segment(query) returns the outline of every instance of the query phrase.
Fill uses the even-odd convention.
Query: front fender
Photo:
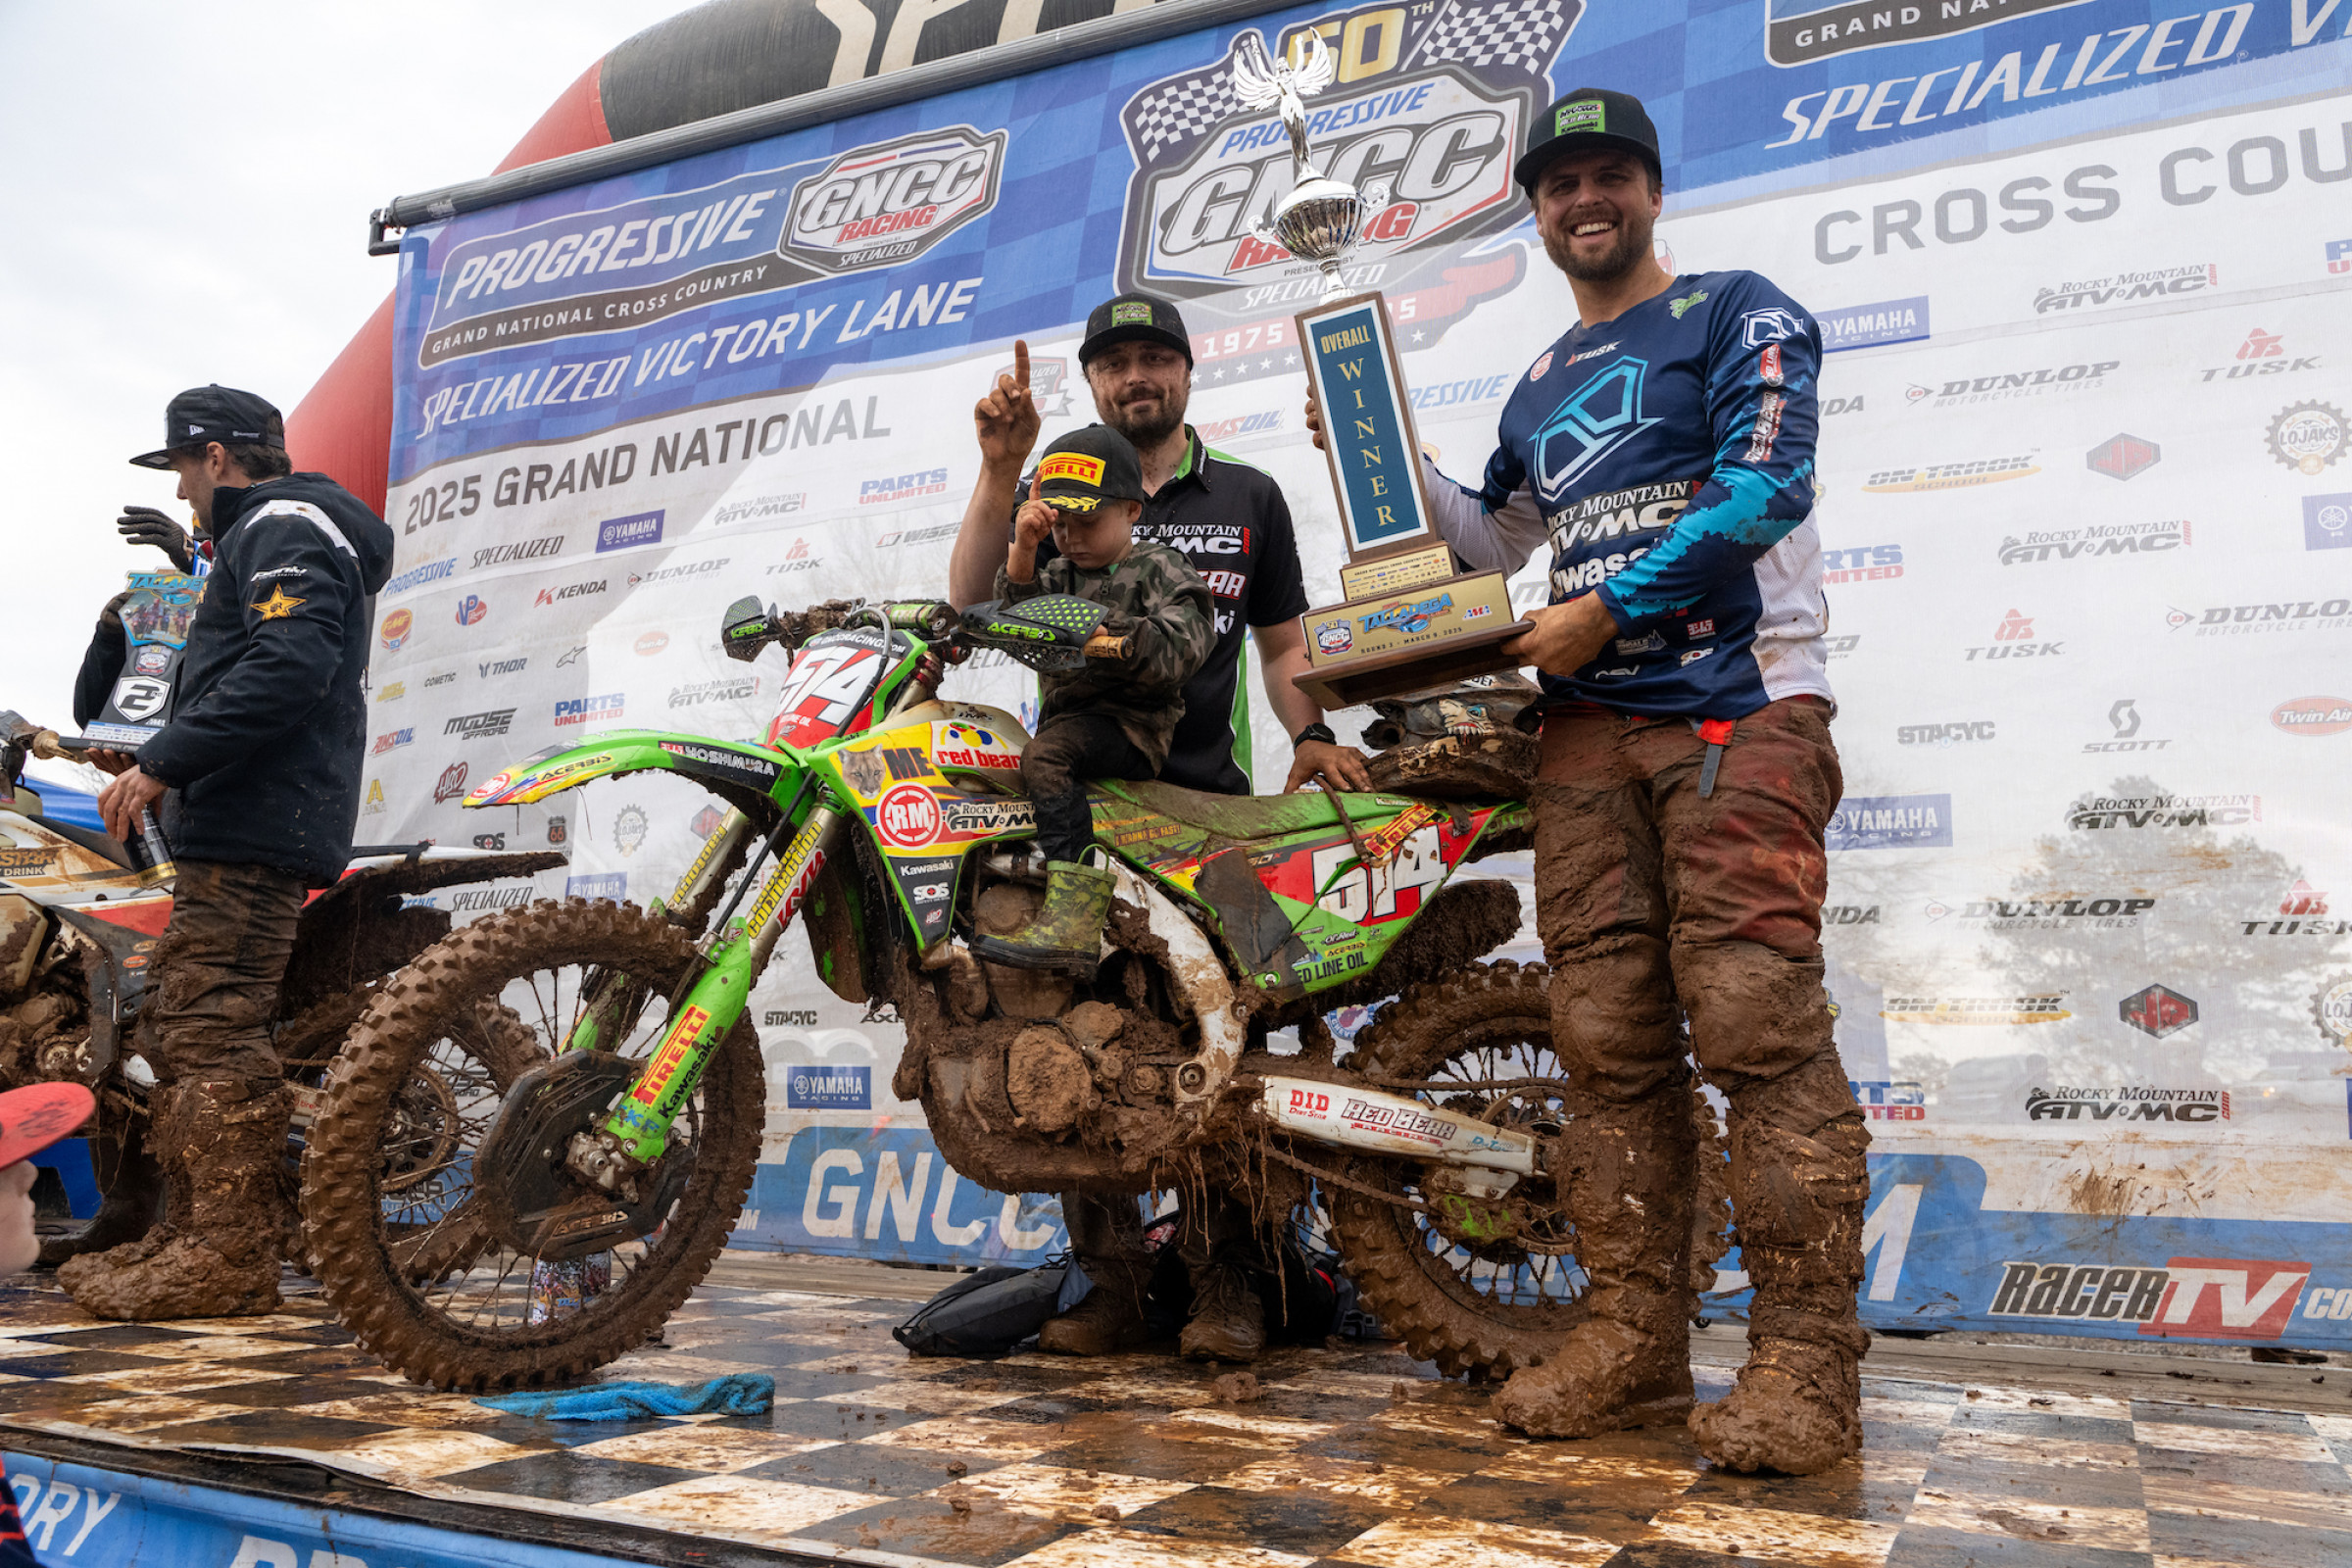
[[[550,750],[492,775],[468,793],[462,804],[467,808],[531,804],[598,779],[650,770],[669,770],[693,777],[738,808],[760,819],[774,815],[772,793],[794,764],[779,755],[757,745],[721,741],[689,733],[619,729],[602,734],[579,746]]]

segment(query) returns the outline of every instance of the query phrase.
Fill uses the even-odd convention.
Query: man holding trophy
[[[1310,372],[1309,427],[1332,461],[1350,556],[1346,605],[1308,612],[1309,638],[1329,655],[1303,682],[1349,701],[1499,664],[1536,664],[1546,692],[1535,856],[1540,928],[1551,965],[1554,1044],[1576,1077],[1558,1173],[1577,1228],[1592,1315],[1549,1362],[1517,1373],[1495,1400],[1502,1421],[1537,1435],[1579,1437],[1686,1417],[1703,1453],[1726,1468],[1815,1474],[1860,1448],[1858,1361],[1869,1341],[1856,1318],[1868,1134],[1833,1044],[1818,932],[1827,872],[1823,831],[1843,790],[1834,745],[1814,490],[1820,331],[1804,310],[1750,271],[1670,276],[1653,256],[1663,175],[1655,130],[1638,99],[1592,88],[1569,93],[1537,118],[1516,170],[1547,255],[1572,283],[1580,318],[1529,366],[1501,414],[1497,446],[1476,486],[1450,483],[1423,454],[1406,487],[1375,442],[1411,433],[1393,350],[1376,297],[1325,301],[1298,318]],[[1742,1264],[1753,1286],[1748,1361],[1726,1400],[1694,1409],[1687,1332],[1696,1304],[1687,1278],[1695,1159],[1687,1051],[1730,1103],[1731,1180]],[[1515,572],[1540,546],[1548,553],[1551,598],[1504,640],[1448,612],[1499,621],[1485,575]],[[1363,648],[1356,629],[1395,621],[1375,598],[1402,584],[1435,610],[1420,644]],[[1312,234],[1276,214],[1285,244],[1337,275]],[[1334,184],[1303,167],[1299,186]]]

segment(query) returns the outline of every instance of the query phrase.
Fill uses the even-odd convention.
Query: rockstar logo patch
[[[287,618],[293,612],[308,601],[287,595],[282,585],[275,586],[269,598],[250,606],[266,620]]]

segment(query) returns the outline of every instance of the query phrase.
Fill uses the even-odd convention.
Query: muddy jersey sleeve
[[[1817,382],[1822,354],[1818,325],[1800,307],[1756,273],[1734,273],[1711,317],[1705,382],[1706,415],[1715,446],[1711,472],[1668,533],[1637,561],[1596,589],[1612,615],[1627,629],[1692,605],[1736,574],[1743,573],[1809,515],[1814,506]]]
[[[1546,527],[1520,458],[1510,446],[1498,444],[1489,461],[1479,487],[1461,486],[1443,473],[1425,452],[1420,458],[1438,533],[1471,568],[1517,572],[1547,541]]]
[[[73,700],[74,720],[77,726],[87,726],[102,711],[120,676],[127,654],[127,638],[119,610],[130,592],[127,588],[106,603],[76,677]]]
[[[1114,612],[1102,622],[1105,631],[1134,638],[1124,664],[1129,678],[1135,684],[1168,690],[1181,688],[1200,666],[1216,641],[1215,617],[1209,589],[1187,561],[1173,551],[1158,545],[1139,545],[1130,562],[1138,576],[1129,611]]]
[[[166,783],[180,788],[269,746],[303,723],[328,692],[343,659],[345,627],[354,598],[364,596],[357,557],[331,523],[322,524],[304,511],[264,511],[238,527],[207,586],[207,596],[233,595],[242,623],[244,646],[231,667],[191,706],[180,710],[140,751],[141,768]]]
[[[1067,592],[1067,588],[1057,584],[1054,579],[1054,569],[1059,564],[1058,558],[1048,560],[1038,560],[1032,578],[1026,582],[1013,582],[1004,566],[999,565],[994,581],[995,597],[1002,602],[1017,603],[1047,594]]]

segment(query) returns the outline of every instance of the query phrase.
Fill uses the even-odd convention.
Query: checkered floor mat
[[[610,1368],[609,1377],[688,1381],[739,1370],[772,1373],[779,1396],[770,1416],[596,1424],[533,1424],[404,1384],[355,1348],[313,1297],[266,1318],[159,1326],[94,1325],[52,1291],[0,1294],[0,1423],[134,1435],[157,1443],[295,1449],[432,1496],[569,1513],[777,1548],[812,1543],[917,1562],[1036,1568],[1134,1568],[1138,1563],[1293,1568],[1323,1563],[1384,1568],[1688,1568],[1723,1564],[2168,1568],[2352,1562],[2352,1418],[1865,1379],[1866,1453],[1821,1478],[1757,1480],[1711,1472],[1679,1428],[1577,1443],[1528,1443],[1488,1417],[1486,1396],[1381,1348],[1278,1350],[1256,1364],[1262,1397],[1221,1403],[1210,1370],[1152,1355],[1090,1362],[1030,1355],[992,1363],[910,1359],[887,1335],[910,1303],[707,1287],[668,1327],[666,1343]]]

